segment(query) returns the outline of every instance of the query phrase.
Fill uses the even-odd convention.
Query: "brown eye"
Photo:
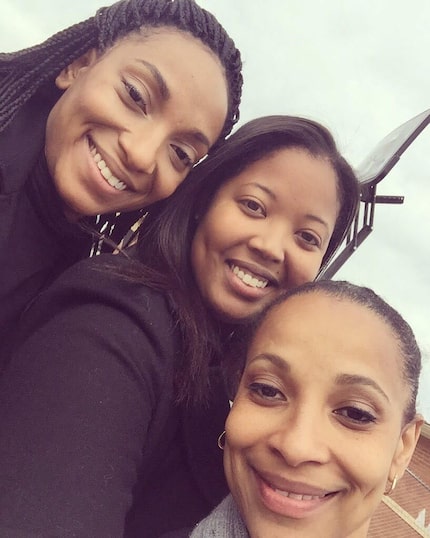
[[[364,410],[357,407],[350,406],[340,409],[336,410],[335,413],[336,414],[343,417],[348,420],[354,423],[365,424],[371,423],[376,421],[376,417],[367,411]]]
[[[188,165],[192,165],[192,162],[187,153],[178,146],[173,146],[174,150],[181,161],[183,161]]]
[[[284,399],[284,397],[280,390],[273,386],[266,383],[253,382],[249,384],[249,390],[257,396],[263,399],[268,400],[280,400]]]
[[[259,204],[255,201],[254,200],[250,200],[246,202],[248,203],[247,204],[248,208],[252,210],[253,211],[258,211],[260,208]]]
[[[264,208],[261,203],[254,199],[251,199],[248,198],[241,200],[240,203],[246,210],[248,214],[259,216],[266,216],[266,213]]]
[[[142,109],[145,114],[147,113],[147,104],[143,97],[141,93],[136,87],[126,80],[124,78],[123,83],[131,99]]]
[[[316,237],[312,234],[308,232],[302,232],[302,238],[307,242],[313,245],[317,245],[316,246],[320,243],[319,242]]]
[[[181,164],[182,165],[186,168],[188,168],[192,167],[194,163],[192,159],[187,152],[182,149],[181,147],[174,144],[171,144],[171,148],[173,149],[174,153],[178,159]]]

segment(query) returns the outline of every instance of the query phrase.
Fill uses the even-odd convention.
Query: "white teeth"
[[[245,272],[236,265],[232,265],[231,268],[234,274],[247,285],[251,287],[258,288],[265,288],[268,284],[268,280],[264,279],[258,279],[250,274]]]
[[[110,185],[116,189],[121,191],[127,188],[126,184],[113,175],[106,163],[96,149],[95,146],[91,145],[90,152],[102,175]]]
[[[298,494],[273,488],[275,491],[285,497],[286,497],[301,501],[304,500],[316,500],[321,499],[325,497],[325,495],[317,496],[303,494]]]

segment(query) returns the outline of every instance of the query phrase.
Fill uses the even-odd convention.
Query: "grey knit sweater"
[[[203,520],[196,526],[189,538],[250,538],[233,498],[230,494]]]

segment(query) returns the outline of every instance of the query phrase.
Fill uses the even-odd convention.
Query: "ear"
[[[97,49],[93,48],[88,51],[74,61],[63,69],[57,77],[55,81],[58,88],[64,90],[70,87],[79,75],[82,70],[86,68],[95,63],[98,57],[98,53]]]
[[[416,415],[414,419],[403,427],[401,435],[399,439],[396,451],[392,461],[389,478],[390,478],[391,482],[396,475],[399,480],[401,478],[410,462],[420,435],[421,429],[425,419],[420,415]]]

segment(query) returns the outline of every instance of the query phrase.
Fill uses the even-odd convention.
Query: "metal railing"
[[[361,164],[356,171],[361,187],[361,199],[358,213],[348,233],[344,244],[337,252],[327,267],[320,273],[319,278],[332,278],[341,267],[370,234],[373,230],[375,208],[376,204],[403,204],[404,196],[389,196],[376,194],[377,186],[396,164],[404,152],[425,128],[430,122],[430,108],[404,123],[391,132],[380,141],[375,148]]]

